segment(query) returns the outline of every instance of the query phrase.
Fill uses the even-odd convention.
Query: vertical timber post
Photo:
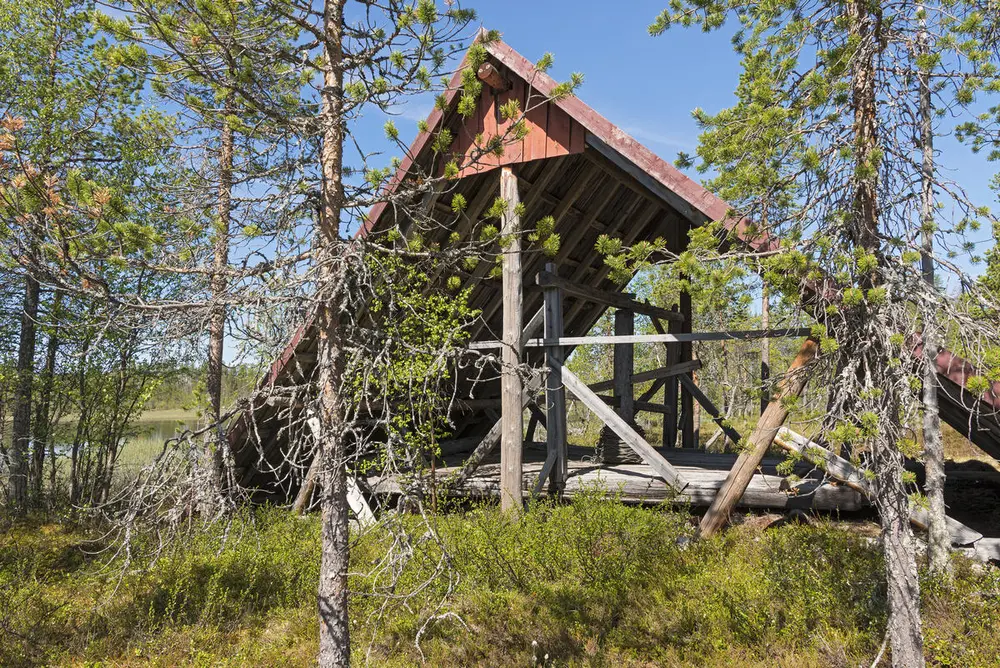
[[[562,365],[564,361],[564,352],[562,346],[545,346],[546,365],[548,370],[546,384],[546,417],[547,457],[556,457],[550,479],[550,491],[560,495],[563,493],[568,473],[567,450],[567,419],[565,389],[562,379]],[[557,286],[544,287],[544,339],[549,340],[557,339],[563,336],[563,316],[561,291]],[[552,274],[556,274],[556,266],[550,262],[546,267],[546,271]]]
[[[504,244],[502,250],[502,307],[503,316],[501,364],[501,478],[500,483],[501,509],[506,512],[520,512],[523,507],[522,487],[523,477],[523,405],[522,401],[523,385],[519,370],[522,347],[521,341],[523,325],[522,302],[521,245],[521,222],[517,210],[520,202],[517,179],[511,167],[502,167],[500,178],[500,197],[506,204],[506,210],[502,219],[501,234]]]
[[[694,403],[692,394],[682,387],[681,396],[681,432],[682,448],[693,448],[698,446],[695,437],[694,412]],[[684,319],[681,325],[681,333],[692,333],[692,305],[690,293],[686,291],[682,291],[679,296],[679,307]],[[680,345],[681,363],[693,361],[693,343],[685,342]]]
[[[614,387],[614,395],[619,401],[619,415],[630,425],[634,420],[634,400],[632,378],[634,371],[634,344],[628,343],[614,344],[614,369],[613,373]],[[634,334],[634,312],[626,309],[617,309],[614,315],[614,332],[616,336],[628,336]]]
[[[663,437],[663,447],[677,447],[678,406],[678,380],[675,376],[666,379],[664,394]],[[673,366],[679,362],[680,354],[680,344],[669,342],[666,346],[666,367]],[[680,321],[671,320],[667,324],[668,333],[675,334],[680,332]],[[671,310],[678,313],[676,304]]]

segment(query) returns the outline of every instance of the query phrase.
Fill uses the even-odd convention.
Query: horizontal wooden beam
[[[700,360],[693,360],[693,361],[653,370],[634,374],[631,378],[632,384],[639,384],[655,380],[667,378],[695,371],[701,368],[701,364]],[[590,389],[596,392],[601,392],[614,388],[614,380],[607,380],[587,385]]]
[[[546,271],[537,273],[536,282],[540,287],[558,287],[567,295],[612,307],[631,310],[637,313],[665,320],[683,321],[684,317],[681,313],[659,307],[636,300],[622,293],[601,290],[585,285],[579,284]]]
[[[677,343],[703,341],[754,340],[764,338],[773,338],[790,337],[795,338],[808,336],[812,333],[808,327],[788,329],[756,330],[666,334],[615,336],[614,335],[565,337],[550,340],[539,338],[528,339],[524,347],[598,345],[662,343]],[[469,348],[476,350],[500,348],[502,344],[498,341],[477,341],[469,344]]]

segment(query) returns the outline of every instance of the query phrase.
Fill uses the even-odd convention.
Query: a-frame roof
[[[776,240],[748,231],[743,220],[728,216],[729,205],[669,164],[574,95],[548,100],[558,83],[501,40],[483,42],[491,65],[507,85],[497,89],[484,84],[475,114],[466,119],[456,112],[464,60],[450,83],[443,109],[435,108],[427,120],[427,130],[417,136],[393,178],[384,203],[375,206],[358,232],[360,236],[391,227],[400,212],[390,202],[400,183],[419,174],[439,173],[443,157],[432,150],[433,135],[444,126],[456,137],[451,154],[468,155],[477,136],[505,131],[498,107],[516,96],[525,110],[530,131],[522,143],[505,150],[503,156],[482,158],[463,170],[446,192],[429,198],[428,211],[450,221],[441,234],[471,235],[479,217],[498,194],[499,166],[515,164],[528,222],[552,215],[563,243],[555,260],[560,276],[604,291],[621,289],[608,279],[609,269],[593,245],[600,233],[620,237],[625,244],[663,238],[675,253],[684,249],[689,229],[708,221],[723,219],[739,240],[757,252],[774,249]],[[281,466],[283,443],[263,448],[267,462],[258,462],[257,449],[245,446],[251,431],[256,439],[281,441],[282,425],[289,416],[264,403],[251,412],[257,429],[248,430],[249,413],[241,417],[229,432],[239,466],[245,471],[244,486],[267,485],[266,464]],[[314,363],[316,346],[310,319],[300,327],[261,383],[278,385],[308,376]],[[483,311],[482,322],[472,334],[474,339],[497,339],[500,331],[500,283],[485,276],[486,262],[461,278],[472,288],[471,305]],[[942,417],[965,434],[970,411],[962,405],[974,399],[961,394],[961,385],[974,371],[965,361],[946,352],[938,358],[939,376],[955,396],[943,398]],[[569,337],[587,334],[605,308],[570,298],[564,307],[565,332]],[[535,275],[550,259],[537,252],[525,254],[523,263],[525,320],[541,308],[541,292],[530,289]],[[456,437],[479,435],[494,423],[488,412],[470,409],[458,422]],[[976,442],[1000,459],[1000,430],[995,419],[983,419],[992,432],[981,432]],[[439,199],[446,194],[462,194],[470,204],[461,220],[455,221],[450,207]],[[1000,404],[999,383],[977,400],[992,413]],[[499,395],[499,388],[487,384],[476,391],[485,402]]]

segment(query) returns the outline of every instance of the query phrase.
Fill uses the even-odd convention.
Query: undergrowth
[[[425,664],[438,666],[501,665],[682,665],[843,666],[868,665],[882,643],[886,611],[879,549],[862,533],[833,523],[765,529],[759,521],[737,526],[709,542],[690,542],[691,520],[687,513],[665,509],[642,509],[585,495],[566,505],[534,504],[519,520],[506,517],[490,506],[449,512],[431,520],[447,551],[448,573],[432,577],[443,555],[414,517],[400,516],[395,521],[412,529],[409,561],[392,563],[393,581],[386,581],[386,548],[399,534],[380,527],[354,539],[352,556],[352,632],[356,663],[393,666]],[[18,525],[0,538],[0,665],[313,665],[316,648],[315,594],[319,561],[317,519],[302,520],[275,508],[241,515],[230,529],[194,527],[190,536],[124,574],[84,531],[51,524]],[[993,666],[1000,652],[1000,575],[957,557],[954,584],[923,578],[926,653],[933,666]]]

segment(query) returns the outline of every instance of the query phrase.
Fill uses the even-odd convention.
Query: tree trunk
[[[55,376],[55,367],[59,344],[58,332],[62,294],[61,290],[55,290],[49,320],[52,330],[48,338],[40,395],[35,414],[33,455],[32,460],[32,493],[36,503],[40,503],[42,499],[45,451],[51,436],[51,399]],[[51,485],[52,491],[55,485]]]
[[[21,317],[17,369],[17,383],[13,409],[10,476],[10,504],[15,514],[23,514],[27,509],[28,455],[31,438],[31,415],[32,389],[34,377],[34,359],[36,343],[36,323],[38,308],[40,287],[38,281],[27,275]]]
[[[349,619],[348,614],[349,514],[343,431],[343,407],[340,391],[344,363],[341,344],[340,307],[344,297],[346,266],[342,254],[339,229],[343,199],[342,167],[345,130],[343,115],[344,94],[343,43],[344,0],[326,0],[324,11],[324,48],[327,60],[321,97],[322,144],[320,157],[322,178],[321,201],[317,240],[318,288],[318,334],[320,453],[322,458],[321,479],[321,562],[318,602],[320,621],[319,665],[325,668],[349,666],[350,660]]]
[[[203,502],[203,510],[211,512],[220,498],[226,494],[225,478],[226,436],[221,420],[222,402],[223,357],[226,317],[226,306],[222,303],[227,287],[225,272],[229,262],[229,248],[233,178],[234,144],[234,133],[227,117],[234,113],[232,92],[227,92],[224,104],[224,117],[221,123],[218,168],[217,219],[213,243],[213,274],[211,280],[212,305],[209,328],[209,344],[206,379],[210,408],[209,420],[216,426],[206,437],[206,449],[205,458],[210,478]]]
[[[887,632],[892,652],[892,665],[898,668],[912,668],[924,666],[920,610],[920,594],[912,532],[909,519],[909,498],[900,482],[904,473],[903,456],[896,448],[887,448],[876,457],[876,475],[872,486],[880,520],[885,566],[889,612]]]
[[[700,523],[697,534],[699,538],[709,538],[725,525],[732,511],[745,492],[762,459],[772,444],[789,411],[787,399],[800,397],[809,377],[809,368],[818,353],[818,346],[815,340],[807,339],[791,365],[764,413],[760,417],[749,439],[746,451],[740,455]]]
[[[925,470],[926,474],[925,489],[929,503],[928,554],[931,571],[946,577],[950,574],[949,552],[951,541],[947,527],[944,495],[945,479],[944,449],[940,423],[937,390],[936,359],[938,351],[935,339],[937,324],[932,305],[923,316],[923,349],[924,366],[923,389],[923,426]],[[932,292],[935,285],[935,271],[933,257],[934,233],[934,197],[933,193],[934,165],[932,106],[929,71],[921,71],[919,75],[919,108],[922,154],[921,215],[922,241],[922,275]],[[927,54],[927,34],[921,19],[921,31],[918,38],[918,52]]]
[[[893,665],[902,668],[920,668],[924,665],[919,604],[920,600],[912,535],[909,523],[908,500],[903,481],[902,455],[896,446],[894,425],[886,424],[879,430],[888,436],[876,438],[872,445],[874,503],[880,515],[887,582],[889,610],[888,629]],[[879,254],[878,164],[877,107],[875,56],[882,47],[881,12],[865,0],[851,0],[847,6],[852,35],[857,41],[857,50],[853,57],[852,92],[856,170],[853,210],[849,230],[854,246]],[[876,338],[868,351],[859,351],[869,359],[861,359],[862,387],[876,387],[884,384],[871,376],[888,372],[889,353]],[[882,402],[882,420],[894,420],[897,416],[901,398],[887,395]],[[858,313],[854,328],[857,334],[866,330],[862,323],[871,321],[871,313]],[[893,384],[886,395],[899,393]]]

